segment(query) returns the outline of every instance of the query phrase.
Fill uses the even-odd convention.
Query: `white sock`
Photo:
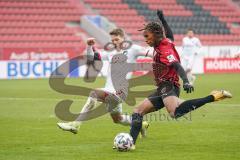
[[[119,123],[120,124],[127,126],[128,124],[128,126],[131,125],[131,117],[129,115],[123,114],[121,116],[122,118]]]
[[[189,81],[191,85],[193,85],[196,78],[191,72],[188,72],[187,76]]]
[[[97,103],[97,99],[92,97],[88,97],[87,101],[83,107],[81,111],[79,116],[75,121],[79,127],[82,123],[82,121],[81,121],[83,117],[81,117],[83,114],[91,110],[95,107]]]
[[[187,72],[187,77],[190,82],[192,77],[192,76],[191,72]]]

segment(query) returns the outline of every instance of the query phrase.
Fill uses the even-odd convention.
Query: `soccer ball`
[[[118,133],[114,139],[114,145],[118,151],[129,151],[133,144],[133,139],[130,134],[126,133],[119,133],[119,135]]]

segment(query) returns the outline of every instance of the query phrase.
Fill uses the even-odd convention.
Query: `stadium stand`
[[[234,3],[239,7],[240,7],[240,0],[233,0]]]
[[[77,0],[1,0],[0,3],[1,10],[0,11],[0,48],[34,48],[38,49],[55,48],[73,48],[80,52],[84,49],[85,45],[83,43],[82,38],[76,35],[76,28],[65,27],[67,22],[75,22],[79,23],[81,15],[85,14],[89,14],[89,11]]]
[[[193,28],[196,32],[202,41],[204,45],[240,45],[240,31],[239,27],[234,27],[234,23],[235,24],[239,25],[240,21],[239,8],[233,5],[231,1],[219,0],[214,0],[210,1],[206,0],[101,0],[97,1],[91,0],[84,0],[84,2],[88,4],[100,14],[107,17],[112,21],[118,26],[123,28],[130,35],[133,40],[138,41],[142,41],[143,39],[139,32],[137,30],[142,27],[145,22],[157,19],[156,14],[156,10],[159,9],[163,10],[166,16],[166,18],[172,28],[174,32],[177,45],[180,45],[183,37],[185,33],[188,28]]]
[[[112,21],[118,26],[122,28],[131,36],[132,40],[136,41],[139,40],[143,40],[142,37],[137,29],[138,29],[143,26],[144,23],[146,23],[145,18],[144,16],[139,15],[135,9],[130,7],[127,3],[124,3],[120,0],[101,0],[97,1],[93,0],[84,0],[84,2],[88,4],[100,14],[107,17],[108,19]]]
[[[95,13],[106,17],[117,25],[125,30],[130,36],[133,41],[143,41],[143,37],[138,30],[148,21],[157,19],[156,14],[157,9],[163,10],[167,20],[174,32],[177,45],[180,45],[183,37],[188,28],[193,28],[202,41],[204,45],[240,45],[240,8],[235,4],[239,4],[239,0],[230,1],[220,0],[132,0],[60,0],[0,0],[0,48],[39,48],[60,47],[77,48],[81,50],[84,48],[81,37],[75,35],[76,31],[85,32],[80,29],[66,27],[66,22],[80,22],[80,16],[86,14],[91,14],[86,8],[86,4],[92,8]]]

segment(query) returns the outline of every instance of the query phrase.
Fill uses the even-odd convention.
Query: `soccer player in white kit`
[[[194,31],[191,29],[190,28],[187,32],[187,36],[183,38],[182,43],[182,44],[183,49],[181,57],[182,65],[186,72],[188,78],[192,86],[196,78],[192,73],[192,68],[195,61],[196,55],[197,55],[199,51],[202,46],[200,40],[196,37],[194,35]]]
[[[108,69],[105,86],[106,87],[102,88],[94,89],[90,94],[87,100],[80,113],[86,113],[91,110],[96,106],[97,100],[106,104],[106,108],[110,114],[112,119],[114,123],[118,123],[124,125],[131,125],[131,117],[128,115],[122,113],[122,99],[120,94],[125,94],[121,93],[121,89],[117,91],[115,89],[112,82],[111,71],[111,64],[113,56],[120,54],[124,54],[127,58],[127,63],[136,63],[136,59],[140,56],[145,56],[146,54],[145,48],[138,45],[132,44],[129,49],[124,50],[121,45],[125,40],[125,36],[123,30],[118,28],[111,31],[110,34],[112,43],[115,45],[115,49],[111,51],[107,52],[108,51],[102,51],[100,55],[98,60],[106,60],[110,63]],[[78,131],[83,121],[76,119],[75,121],[66,123],[56,123],[60,128],[66,131],[69,131],[76,134]],[[95,42],[94,38],[87,39],[87,56],[91,58],[96,56],[94,52],[95,50],[94,46]],[[142,136],[146,136],[146,130],[148,126],[148,123],[144,121],[143,123]],[[127,75],[127,79],[131,79],[131,73]],[[122,88],[123,90],[126,88]],[[116,101],[117,98],[117,103]]]

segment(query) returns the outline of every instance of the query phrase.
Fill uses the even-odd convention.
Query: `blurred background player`
[[[197,77],[192,74],[192,70],[195,60],[196,56],[199,52],[202,45],[200,41],[197,37],[194,36],[194,31],[192,29],[188,29],[187,34],[183,39],[182,42],[182,49],[183,47],[181,58],[181,62],[183,67],[186,72],[188,78],[191,84],[193,85],[196,78]]]
[[[189,112],[194,110],[208,103],[221,100],[227,98],[231,98],[232,94],[224,90],[218,91],[212,91],[210,95],[202,98],[187,100],[185,101],[179,98],[180,90],[179,75],[183,81],[183,88],[187,93],[191,93],[194,89],[192,85],[190,84],[188,79],[186,73],[180,63],[180,58],[178,54],[172,41],[166,38],[164,30],[162,24],[157,22],[150,22],[141,30],[145,31],[143,33],[146,42],[150,47],[154,47],[155,54],[153,58],[154,62],[153,67],[153,71],[157,87],[156,91],[147,98],[136,107],[133,112],[132,117],[132,122],[131,127],[130,134],[133,138],[134,143],[135,144],[139,133],[142,127],[143,116],[148,113],[156,111],[165,107],[170,115],[170,116],[174,118],[178,118],[184,115]],[[135,149],[135,145],[133,145],[131,149],[133,150]],[[172,88],[168,91],[167,88]]]
[[[93,90],[90,94],[88,99],[86,103],[83,107],[80,113],[82,114],[86,113],[91,110],[96,106],[97,101],[105,103],[108,110],[109,111],[114,123],[125,125],[131,125],[131,117],[128,115],[122,113],[122,102],[119,94],[115,94],[120,91],[116,91],[112,83],[112,80],[110,68],[109,66],[106,80],[105,87]],[[121,54],[126,53],[128,63],[135,63],[137,58],[140,56],[145,56],[146,52],[144,48],[138,45],[133,44],[128,50],[122,50],[121,45],[125,40],[125,36],[123,30],[119,28],[113,30],[109,33],[111,37],[112,42],[115,46],[115,50],[108,52],[104,51],[103,50],[101,54],[97,52],[94,46],[95,42],[94,38],[87,39],[87,56],[94,58],[91,60],[106,60],[111,63],[113,55]],[[78,119],[74,120],[76,121],[65,123],[56,123],[60,128],[66,131],[69,131],[76,134],[78,131],[82,123],[82,121]],[[157,11],[157,16],[158,14],[159,19],[163,24],[164,28],[167,33],[167,36],[174,41],[172,32],[165,19],[162,11]],[[143,127],[140,134],[144,137],[146,136],[146,130],[149,125],[147,122],[143,122]],[[131,74],[128,74],[126,78],[128,79],[131,78]],[[115,100],[116,98],[120,100],[117,103]],[[149,56],[153,56],[150,53]]]

